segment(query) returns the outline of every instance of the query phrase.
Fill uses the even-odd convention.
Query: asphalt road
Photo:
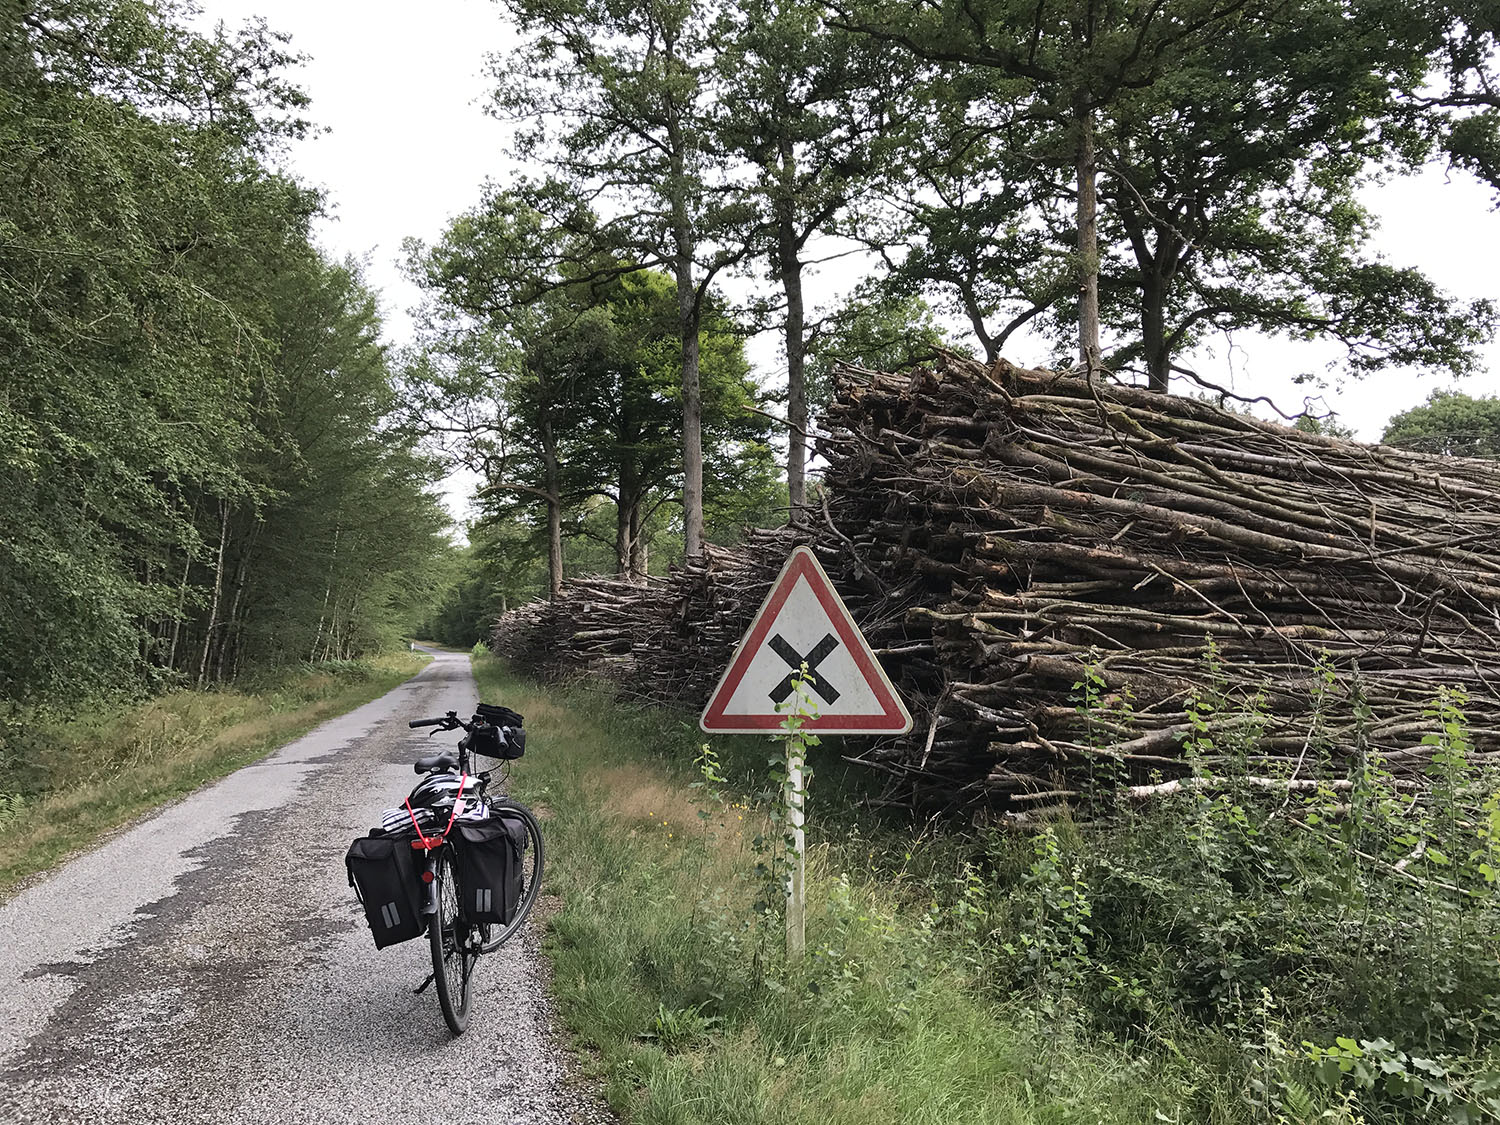
[[[612,1122],[594,1094],[577,1081],[552,1029],[534,930],[478,964],[469,1031],[451,1038],[432,991],[412,994],[431,969],[426,938],[376,952],[345,876],[343,853],[385,808],[399,803],[414,782],[412,759],[445,739],[407,730],[405,719],[471,709],[478,696],[466,656],[439,653],[431,666],[402,686],[138,824],[0,906],[0,1122],[179,1123],[519,1123]]]

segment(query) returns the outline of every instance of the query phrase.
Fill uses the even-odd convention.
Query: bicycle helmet
[[[419,806],[432,807],[451,805],[458,794],[462,783],[460,774],[452,772],[439,772],[427,775],[413,788],[408,799],[414,808]]]

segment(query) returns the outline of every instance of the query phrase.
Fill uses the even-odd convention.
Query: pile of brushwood
[[[714,550],[647,588],[591,580],[574,584],[554,606],[516,611],[497,630],[501,653],[558,674],[601,669],[647,698],[701,705],[792,544],[808,542],[817,550],[918,719],[913,735],[848,751],[893,776],[900,799],[924,805],[987,803],[1033,818],[1100,799],[1138,800],[1211,781],[1226,770],[1275,791],[1319,784],[1361,753],[1390,770],[1399,783],[1424,769],[1438,693],[1462,693],[1479,761],[1500,753],[1500,465],[1436,457],[1308,434],[1203,402],[1062,374],[946,356],[930,367],[898,375],[843,368],[818,447],[827,464],[824,499],[792,528],[755,533],[742,549]]]

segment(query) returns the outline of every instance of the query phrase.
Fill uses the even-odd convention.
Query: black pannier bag
[[[475,922],[490,922],[507,925],[513,920],[522,891],[524,858],[528,834],[524,820],[500,808],[484,821],[455,824],[454,833],[459,869],[460,907],[466,917]]]
[[[345,856],[349,879],[365,912],[377,948],[382,948],[420,936],[425,930],[424,920],[420,912],[422,889],[415,867],[409,835],[364,837],[354,840]]]
[[[470,735],[470,748],[473,752],[494,758],[509,760],[517,759],[524,754],[526,738],[522,716],[506,707],[479,703],[474,714],[487,725],[477,727]]]

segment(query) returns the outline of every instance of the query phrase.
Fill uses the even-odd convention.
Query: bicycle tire
[[[484,944],[483,951],[487,953],[496,950],[520,930],[530,913],[539,894],[545,866],[545,852],[540,823],[532,811],[522,803],[509,798],[500,798],[492,802],[492,806],[514,813],[525,823],[528,839],[525,854],[528,858],[523,876],[523,889],[512,921],[500,929],[499,933]]]
[[[458,892],[451,852],[445,846],[440,853],[435,868],[435,896],[439,907],[428,927],[435,985],[444,1019],[454,1036],[462,1034],[468,1027],[472,973],[479,954],[477,950],[471,951],[467,924],[460,917]]]

